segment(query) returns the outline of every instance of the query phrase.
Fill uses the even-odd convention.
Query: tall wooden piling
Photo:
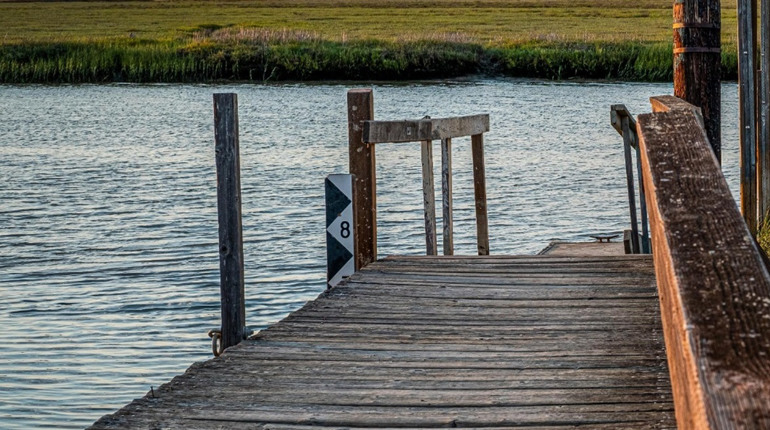
[[[759,92],[759,119],[757,169],[758,193],[758,205],[759,225],[763,224],[764,218],[770,210],[770,0],[761,1],[760,57]]]
[[[755,37],[756,3],[751,0],[738,0],[738,46],[739,78],[739,124],[740,158],[740,209],[752,235],[757,233],[757,157],[755,145],[757,141],[756,118],[756,92],[755,69],[756,41]]]
[[[355,200],[354,205],[357,209],[355,217],[355,269],[358,270],[377,259],[376,199],[375,144],[363,143],[363,121],[374,120],[373,93],[372,89],[352,89],[347,92],[348,112],[349,159],[349,173],[355,175],[354,196]]]
[[[721,160],[721,36],[720,0],[675,0],[673,7],[674,22],[673,26],[674,50],[674,95],[701,108],[705,123],[706,133],[717,160]]]
[[[215,144],[217,179],[219,238],[221,310],[221,341],[220,348],[224,349],[237,344],[244,338],[245,326],[244,273],[242,229],[240,172],[237,95],[232,93],[214,94]]]

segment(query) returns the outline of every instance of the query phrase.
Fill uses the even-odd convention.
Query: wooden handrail
[[[638,115],[637,125],[653,240],[653,253],[661,306],[663,326],[678,426],[682,429],[751,429],[770,428],[770,276],[751,234],[738,209],[707,138],[701,121],[692,109],[673,109],[666,112]]]
[[[446,118],[426,118],[418,120],[380,121],[369,120],[364,122],[362,139],[364,143],[387,143],[416,142],[432,140],[440,140],[481,134],[489,131],[489,115],[485,114]]]
[[[644,185],[642,179],[641,160],[636,129],[636,121],[624,104],[611,105],[610,114],[611,124],[622,137],[624,146],[624,155],[631,226],[630,252],[634,254],[642,253],[648,255],[651,251],[649,239],[647,212]],[[631,155],[631,148],[635,149],[636,155],[637,176],[639,183],[639,192],[642,234],[640,239],[636,207],[636,198],[634,187],[633,163]]]
[[[479,255],[489,255],[489,245],[484,158],[483,151],[483,133],[489,131],[489,115],[485,114],[446,118],[393,121],[373,121],[373,94],[371,89],[357,89],[348,91],[348,115],[350,172],[356,175],[356,206],[359,210],[356,217],[355,256],[356,271],[376,259],[376,199],[375,144],[393,142],[421,142],[424,211],[426,238],[426,254],[437,255],[438,251],[435,209],[435,194],[433,170],[433,140],[441,140],[442,181],[443,247],[444,255],[454,254],[452,207],[452,167],[451,146],[453,138],[470,136],[472,157],[477,228],[477,250]]]
[[[666,112],[680,110],[690,111],[694,113],[701,126],[705,129],[704,119],[700,108],[685,101],[677,97],[669,95],[663,95],[659,96],[649,97],[653,112]]]

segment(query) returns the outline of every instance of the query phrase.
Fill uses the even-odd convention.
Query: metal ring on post
[[[208,331],[208,335],[212,340],[212,351],[214,356],[217,357],[221,355],[222,351],[221,347],[222,347],[221,341],[222,335],[221,330],[213,329]]]

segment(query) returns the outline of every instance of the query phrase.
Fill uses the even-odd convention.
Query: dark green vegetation
[[[7,31],[0,43],[0,82],[190,82],[223,80],[422,79],[480,74],[558,79],[575,78],[641,80],[670,80],[672,75],[671,14],[669,1],[644,0],[631,7],[615,0],[554,0],[534,3],[523,0],[436,1],[424,0],[298,0],[273,4],[268,0],[249,0],[222,3],[185,1],[8,3],[0,1],[0,23]],[[735,79],[737,61],[731,33],[725,32],[724,78]],[[725,10],[723,28],[727,29],[734,20],[734,9]]]

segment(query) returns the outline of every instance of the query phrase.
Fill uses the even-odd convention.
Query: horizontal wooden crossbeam
[[[458,117],[412,120],[386,121],[364,121],[363,136],[363,143],[384,143],[415,142],[477,135],[489,131],[489,114],[484,114]]]

